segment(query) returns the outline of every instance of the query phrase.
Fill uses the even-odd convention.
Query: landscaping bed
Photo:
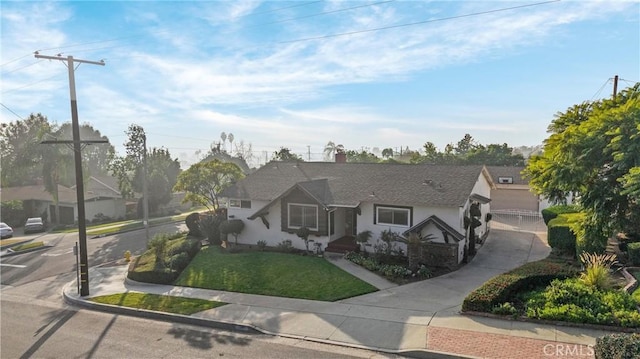
[[[481,312],[518,319],[538,320],[610,327],[615,328],[640,328],[640,313],[638,309],[639,301],[617,286],[612,277],[609,264],[604,261],[599,262],[593,258],[604,258],[598,255],[585,262],[586,269],[582,271],[575,265],[563,263],[562,258],[553,256],[540,261],[528,263],[511,271],[493,278],[471,293],[465,298],[462,308],[463,312]]]

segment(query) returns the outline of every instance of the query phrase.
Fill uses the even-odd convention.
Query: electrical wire
[[[304,19],[318,16],[330,14],[352,10],[360,8],[368,7],[388,3],[394,2],[397,0],[388,0],[384,1],[379,2],[345,8],[334,10],[307,15],[299,17],[289,18],[275,21],[271,22],[263,23],[248,27],[249,28],[280,23],[296,20]]]
[[[356,34],[386,30],[404,27],[419,25],[463,18],[484,15],[494,13],[507,11],[529,7],[544,5],[561,1],[562,0],[552,0],[541,2],[521,5],[478,12],[467,14],[427,20],[409,23],[393,25],[370,29],[325,35],[278,42],[282,44],[316,40],[343,36],[347,36]]]
[[[3,94],[11,93],[12,92],[23,89],[24,88],[32,86],[37,84],[54,78],[63,75],[61,74],[56,74],[54,75],[49,77],[32,83],[18,87],[7,90],[2,91]]]
[[[24,58],[32,55],[31,53],[13,59],[1,65],[0,66],[1,67],[14,62],[20,60]]]
[[[605,82],[595,94],[591,97],[590,102],[594,102],[593,101],[602,91],[605,87],[606,86],[614,79],[612,78],[610,78],[605,81]]]
[[[24,118],[19,115],[11,109],[2,103],[0,103],[0,105],[6,109],[20,119],[24,121]]]
[[[9,71],[3,72],[2,75],[6,75],[17,71],[34,65],[40,62],[42,60],[39,60],[35,62],[21,67],[19,67]]]

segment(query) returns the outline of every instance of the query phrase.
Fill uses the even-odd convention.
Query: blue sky
[[[619,89],[640,80],[640,1],[556,1],[369,1],[211,1],[173,2],[157,1],[1,2],[1,102],[0,121],[6,123],[39,111],[57,124],[70,121],[67,70],[61,62],[34,59],[33,52],[92,60],[104,59],[107,66],[81,65],[75,73],[80,122],[88,122],[107,136],[121,154],[127,126],[133,122],[146,128],[149,146],[168,148],[173,156],[192,164],[224,132],[234,134],[234,144],[251,144],[256,164],[283,146],[311,160],[321,160],[323,148],[330,140],[348,149],[419,148],[429,140],[441,149],[470,133],[480,144],[507,143],[512,147],[541,145],[554,114],[582,101],[611,96],[613,75],[620,76]]]

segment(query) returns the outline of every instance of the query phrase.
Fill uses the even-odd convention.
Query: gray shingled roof
[[[528,185],[528,180],[524,178],[521,173],[525,167],[519,166],[486,166],[487,169],[491,176],[494,183],[499,184],[499,177],[513,177],[513,184],[524,185]]]
[[[270,162],[223,192],[222,197],[272,201],[297,184],[328,206],[356,206],[362,202],[373,202],[385,204],[442,206],[448,207],[464,205],[484,167],[482,166],[414,165],[404,164],[336,163],[324,162]]]

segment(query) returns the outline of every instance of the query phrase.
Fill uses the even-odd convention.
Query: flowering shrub
[[[430,269],[422,264],[415,272],[413,272],[405,266],[394,264],[381,264],[372,257],[367,257],[359,253],[353,252],[348,252],[345,256],[346,259],[371,271],[376,272],[389,279],[398,281],[407,278],[416,278],[425,279],[431,277],[432,273]]]

